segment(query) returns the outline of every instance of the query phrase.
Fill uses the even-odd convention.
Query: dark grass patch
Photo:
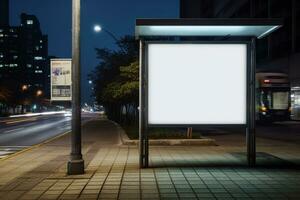
[[[149,128],[149,139],[187,139],[187,128]],[[139,137],[139,133],[138,126],[134,126],[122,125],[122,127],[125,131],[130,139],[138,139]],[[201,133],[198,131],[193,131],[193,135],[192,139],[201,139]]]

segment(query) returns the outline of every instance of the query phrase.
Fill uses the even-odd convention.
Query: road
[[[71,116],[64,116],[64,114],[54,114],[56,115],[33,116],[29,117],[7,118],[0,120],[0,158],[6,157],[8,155],[14,153],[30,146],[35,145],[57,136],[63,134],[71,129]],[[83,122],[95,117],[98,114],[88,113],[83,113],[82,118]]]

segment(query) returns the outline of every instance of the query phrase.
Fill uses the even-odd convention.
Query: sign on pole
[[[51,101],[71,101],[72,99],[71,87],[72,83],[71,78],[71,72],[72,60],[70,59],[51,59]]]

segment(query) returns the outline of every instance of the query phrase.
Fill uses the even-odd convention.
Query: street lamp
[[[42,90],[38,90],[36,93],[37,96],[40,96],[44,93],[43,92]]]
[[[27,85],[23,85],[22,87],[22,91],[24,91],[28,89],[28,86]]]
[[[97,34],[98,33],[102,31],[106,32],[106,33],[112,37],[115,41],[117,44],[119,42],[118,38],[110,31],[105,28],[101,27],[103,26],[98,25],[94,25],[94,30]]]
[[[81,102],[80,97],[81,93],[80,76],[80,8],[81,0],[72,0],[72,120],[71,143],[71,150],[70,159],[68,163],[68,168],[67,172],[69,175],[84,174],[84,161],[82,157],[81,148],[81,110],[80,106]]]
[[[95,25],[94,27],[94,31],[98,33],[99,32],[101,32],[102,28],[100,25]]]

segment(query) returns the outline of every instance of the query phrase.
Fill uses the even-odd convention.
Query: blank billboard
[[[188,44],[184,43],[176,44],[166,44],[148,43],[147,48],[148,86],[148,125],[197,125],[236,124],[241,125],[246,123],[247,70],[247,44]]]

